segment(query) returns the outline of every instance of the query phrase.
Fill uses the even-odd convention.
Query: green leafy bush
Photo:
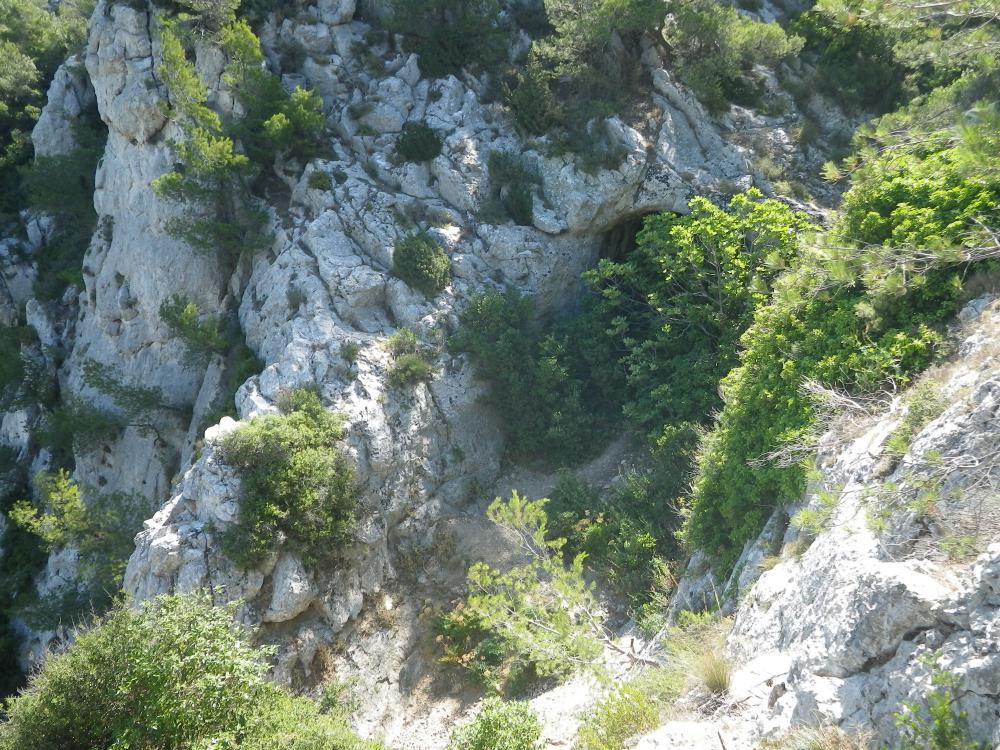
[[[408,285],[429,297],[433,297],[444,289],[451,280],[451,262],[445,250],[429,235],[423,232],[408,236],[397,242],[393,254],[393,272]]]
[[[513,291],[506,294],[493,289],[474,298],[461,316],[462,327],[451,341],[454,348],[471,354],[477,375],[491,384],[485,401],[495,407],[508,437],[508,450],[516,457],[532,461],[578,463],[599,450],[613,426],[618,422],[621,399],[620,369],[615,366],[610,342],[603,332],[602,322],[592,307],[585,307],[581,315],[563,321],[548,332],[537,331],[533,323],[533,302]]]
[[[391,14],[386,24],[390,31],[404,35],[408,50],[418,53],[421,71],[426,77],[439,78],[451,74],[460,75],[465,67],[491,68],[502,60],[505,51],[506,35],[498,26],[500,6],[497,0],[391,0]]]
[[[930,422],[939,416],[943,412],[947,405],[940,391],[939,385],[931,380],[922,379],[907,392],[904,398],[906,410],[901,420],[886,442],[886,451],[893,455],[902,456],[906,453],[913,438]]]
[[[443,141],[436,131],[423,122],[406,122],[403,127],[401,132],[396,141],[396,153],[403,160],[409,162],[426,162],[434,159],[442,153]]]
[[[703,198],[691,198],[688,215],[664,213],[648,217],[637,237],[637,247],[621,262],[604,259],[584,277],[601,292],[601,313],[625,354],[620,360],[627,373],[628,401],[625,410],[635,423],[657,433],[667,424],[703,422],[719,405],[717,383],[737,362],[740,338],[752,320],[755,309],[767,301],[775,278],[796,256],[802,235],[815,229],[805,215],[794,211],[782,202],[765,199],[757,190],[734,196],[724,209]]]
[[[320,170],[315,170],[309,174],[308,184],[311,189],[326,191],[332,190],[333,186],[332,180],[328,172]]]
[[[93,2],[67,3],[52,7],[37,0],[0,0],[0,18],[4,19],[0,32],[0,115],[0,221],[8,220],[24,207],[24,196],[18,169],[28,163],[32,155],[30,133],[41,112],[48,86],[58,66],[71,54],[85,45],[87,29],[87,20],[93,8]],[[63,184],[72,194],[74,187],[67,179]]]
[[[990,744],[986,741],[978,742],[971,737],[966,712],[959,707],[958,702],[960,695],[960,679],[954,675],[941,669],[934,661],[929,660],[934,669],[931,680],[931,688],[924,697],[923,703],[906,702],[902,711],[894,715],[902,738],[897,750],[987,750]]]
[[[535,187],[541,184],[541,178],[536,169],[529,165],[523,156],[508,151],[494,151],[489,154],[488,165],[492,199],[500,204],[508,217],[518,224],[524,226],[531,226],[533,222],[533,195]]]
[[[471,723],[455,730],[449,739],[448,750],[534,750],[537,746],[541,735],[542,725],[527,703],[518,701],[505,702],[497,698],[488,698],[483,703],[479,712]]]
[[[422,353],[406,353],[394,359],[388,370],[388,379],[390,384],[395,387],[400,388],[408,386],[431,379],[435,369],[432,363],[427,360]]]
[[[336,443],[343,437],[343,419],[324,408],[316,392],[305,388],[287,393],[279,402],[280,414],[258,416],[239,429],[227,435],[219,444],[219,459],[236,469],[241,477],[242,498],[238,520],[226,530],[223,540],[224,553],[239,564],[248,567],[258,564],[279,544],[299,553],[306,565],[313,566],[336,555],[337,545],[348,541],[353,524],[356,493],[353,468]]]
[[[309,750],[320,747],[336,750],[367,747],[339,719],[321,714],[313,702],[288,695],[266,680],[268,650],[251,646],[249,636],[232,622],[236,605],[215,607],[207,594],[161,597],[138,608],[119,605],[87,631],[78,633],[66,652],[51,654],[23,692],[9,702],[5,719],[0,725],[0,747],[4,750],[64,750],[130,747],[211,747],[220,750]]]
[[[892,107],[902,94],[902,85],[906,70],[896,59],[891,30],[886,25],[855,18],[846,23],[830,13],[819,10],[811,10],[797,16],[790,25],[790,31],[804,40],[803,55],[816,61],[816,76],[812,84],[852,109],[886,111]]]
[[[796,36],[788,36],[778,24],[760,22],[739,14],[735,8],[709,0],[672,0],[669,7],[672,18],[665,28],[665,36],[675,58],[677,71],[682,81],[690,87],[711,112],[723,112],[730,102],[747,105],[755,104],[759,97],[758,85],[750,73],[754,64],[772,66],[800,51],[804,41]]]

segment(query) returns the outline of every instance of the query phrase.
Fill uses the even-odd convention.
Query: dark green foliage
[[[170,328],[172,333],[182,339],[188,351],[188,361],[193,365],[203,364],[205,357],[213,353],[221,353],[229,348],[229,342],[223,331],[224,326],[223,317],[202,314],[198,307],[185,295],[175,295],[161,305],[159,313],[162,320]]]
[[[391,0],[391,15],[386,24],[390,31],[404,35],[410,50],[418,54],[421,71],[426,77],[437,78],[451,74],[460,75],[465,67],[491,68],[503,59],[507,34],[497,27],[501,7],[496,0]]]
[[[719,405],[716,383],[736,364],[740,337],[750,323],[756,307],[767,301],[773,280],[796,254],[800,234],[812,229],[806,217],[775,200],[764,200],[758,191],[734,196],[726,209],[720,208],[702,198],[691,199],[689,215],[660,214],[647,218],[637,238],[637,248],[620,263],[605,259],[585,277],[601,291],[601,310],[612,334],[620,340],[629,391],[626,412],[635,423],[657,433],[667,424],[704,421]]]
[[[673,19],[666,26],[665,35],[675,59],[676,69],[682,81],[689,86],[710,111],[718,113],[725,110],[730,103],[753,105],[760,98],[759,84],[750,73],[754,64],[772,66],[799,51],[803,43],[801,38],[787,35],[778,24],[760,22],[741,15],[731,6],[709,0],[672,0],[668,5]]]
[[[278,155],[308,158],[319,153],[321,137],[326,123],[322,108],[322,100],[314,91],[297,88],[289,94],[281,84],[280,78],[263,68],[264,59],[259,41],[246,22],[239,21],[225,28],[219,44],[230,59],[223,76],[245,111],[240,118],[226,124],[226,133],[240,141],[252,161],[266,167],[272,165]]]
[[[432,160],[441,154],[443,143],[441,138],[436,131],[423,122],[406,122],[403,127],[401,132],[396,141],[396,153],[403,160],[409,162],[426,162]]]
[[[0,76],[0,222],[6,221],[25,205],[18,169],[32,157],[30,133],[41,111],[49,83],[57,68],[70,53],[83,46],[86,36],[86,23],[93,6],[90,2],[61,2],[55,10],[41,0],[0,0]]]
[[[507,151],[494,151],[489,154],[488,164],[492,199],[499,203],[508,217],[517,224],[531,227],[533,220],[533,194],[536,186],[541,184],[540,174],[521,156]]]
[[[433,297],[444,289],[451,280],[451,262],[445,250],[428,234],[422,232],[405,237],[396,244],[393,255],[393,273],[409,285],[429,297]]]
[[[20,170],[27,203],[32,207],[53,217],[54,230],[37,256],[38,272],[34,286],[35,294],[46,300],[58,298],[68,284],[82,286],[81,263],[97,223],[97,218],[93,205],[94,180],[98,160],[103,152],[105,133],[102,127],[81,124],[75,131],[78,147],[67,154],[38,157],[29,165]]]
[[[60,471],[50,474],[43,473],[36,476],[35,483],[39,496],[37,504],[24,499],[14,503],[7,514],[11,522],[23,531],[36,536],[45,552],[54,552],[67,547],[77,550],[80,555],[77,567],[78,581],[68,585],[55,602],[30,603],[24,614],[29,621],[51,627],[60,621],[68,623],[78,616],[107,608],[119,590],[127,559],[134,549],[133,539],[145,520],[155,510],[153,501],[136,495],[100,492],[92,488],[82,488],[71,480],[67,472]]]
[[[810,82],[810,89],[814,84],[822,91],[853,109],[883,112],[891,108],[902,94],[902,85],[907,70],[896,60],[890,29],[884,25],[856,19],[851,23],[845,23],[825,12],[813,10],[798,15],[790,25],[790,31],[804,40],[803,54],[814,61],[817,67],[815,79]]]
[[[25,677],[21,672],[17,656],[21,644],[19,636],[11,625],[11,618],[15,616],[17,609],[33,598],[33,577],[44,567],[47,557],[38,537],[13,523],[7,523],[0,539],[0,697],[5,697],[21,686]],[[17,499],[25,496],[28,490],[26,473],[17,461],[18,457],[16,450],[0,447],[0,512],[6,516]]]
[[[469,724],[454,731],[449,739],[448,750],[533,750],[537,745],[541,735],[542,725],[527,703],[518,701],[506,702],[496,698],[488,698],[482,705],[475,719]]]
[[[209,594],[161,597],[134,609],[122,603],[85,632],[80,632],[66,651],[51,655],[20,695],[11,701],[0,729],[0,747],[4,750],[109,750],[113,748],[215,748],[219,750],[347,750],[371,746],[360,741],[337,716],[322,714],[310,700],[292,697],[266,680],[270,650],[251,646],[249,635],[233,623],[236,605],[214,606]]]
[[[308,183],[310,188],[323,191],[331,191],[333,186],[331,177],[327,172],[320,170],[315,170],[309,174]]]
[[[243,493],[238,521],[226,531],[223,541],[225,554],[245,568],[258,564],[280,543],[301,555],[307,566],[314,566],[337,555],[337,546],[348,541],[354,522],[355,492],[353,468],[337,444],[343,436],[343,419],[325,409],[315,391],[300,389],[285,395],[279,402],[282,414],[258,416],[240,429],[226,436],[219,446],[220,460],[236,469],[240,475]]]
[[[508,437],[508,449],[515,458],[536,462],[577,463],[599,451],[618,419],[622,389],[621,372],[615,365],[610,340],[604,336],[595,310],[588,305],[580,315],[562,322],[545,335],[533,324],[533,303],[513,291],[506,294],[493,290],[475,297],[461,316],[462,328],[452,341],[453,348],[470,353],[478,375],[491,385],[486,401],[496,408]]]
[[[626,108],[627,95],[635,93],[643,75],[639,59],[639,40],[642,34],[659,26],[665,14],[661,0],[546,0],[544,6],[548,21],[545,28],[549,33],[534,42],[526,64],[517,67],[504,86],[504,98],[520,128],[531,135],[553,135],[552,148],[555,153],[575,153],[586,157],[583,166],[588,172],[617,166],[622,155],[619,149],[613,148],[603,127],[592,125]]]
[[[37,436],[40,442],[51,450],[59,466],[73,466],[73,452],[93,451],[103,442],[115,439],[129,425],[155,434],[157,417],[164,411],[178,411],[164,403],[162,391],[154,387],[125,385],[117,368],[90,360],[83,363],[84,383],[108,396],[113,404],[113,409],[103,409],[75,394],[65,395],[59,405],[47,416]]]
[[[224,124],[215,112],[207,107],[207,91],[188,58],[176,25],[167,25],[161,35],[163,51],[159,74],[169,90],[173,116],[179,121],[185,139],[172,145],[179,165],[153,182],[157,196],[190,205],[192,215],[172,220],[167,230],[194,248],[237,255],[265,247],[271,238],[263,231],[267,220],[250,191],[259,172],[258,165],[271,166],[279,155],[305,157],[316,153],[325,123],[318,94],[298,88],[289,95],[283,88],[278,77],[265,70],[259,41],[244,20],[221,27],[217,39],[229,59],[223,77],[244,110],[243,117]],[[243,153],[235,144],[239,140]]]

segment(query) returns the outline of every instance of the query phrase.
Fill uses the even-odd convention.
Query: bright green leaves
[[[805,217],[776,200],[764,200],[758,191],[735,196],[726,209],[701,198],[692,198],[689,215],[660,214],[647,218],[635,249],[623,262],[604,260],[584,277],[601,292],[601,309],[625,352],[622,362],[626,370],[630,399],[625,411],[637,423],[657,433],[670,422],[702,422],[718,405],[716,383],[735,364],[740,337],[750,323],[755,309],[768,299],[772,282],[797,253],[801,236],[816,230]]]

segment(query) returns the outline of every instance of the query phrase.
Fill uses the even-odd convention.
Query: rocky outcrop
[[[906,409],[905,399],[897,399],[887,413],[875,416],[855,415],[823,439],[817,461],[822,477],[813,484],[803,506],[822,508],[834,492],[836,500],[823,531],[815,537],[782,521],[788,510],[780,509],[760,539],[748,545],[725,591],[725,607],[736,612],[728,650],[737,667],[733,699],[758,735],[780,733],[795,725],[831,724],[873,731],[890,746],[898,739],[895,717],[907,701],[920,705],[930,689],[936,667],[957,677],[956,710],[967,711],[973,736],[992,745],[1000,744],[1000,642],[997,637],[1000,620],[1000,546],[997,532],[1000,425],[998,421],[1000,304],[983,299],[970,303],[955,334],[957,355],[923,376],[948,407],[914,436],[904,457],[891,458],[884,447]],[[713,574],[695,560],[675,602],[675,608],[702,607]]]

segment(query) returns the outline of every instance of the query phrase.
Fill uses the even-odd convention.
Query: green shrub
[[[580,726],[574,746],[575,750],[622,750],[633,737],[656,728],[660,722],[659,711],[653,701],[633,685],[625,685],[614,692],[602,701],[589,713]]]
[[[764,199],[757,190],[734,196],[724,209],[703,198],[691,198],[687,216],[665,213],[648,216],[637,236],[637,247],[621,262],[605,259],[584,277],[601,292],[602,315],[625,354],[620,360],[627,373],[628,401],[626,412],[634,422],[656,434],[667,424],[703,422],[720,405],[716,384],[737,362],[741,336],[753,319],[754,311],[768,299],[773,281],[798,252],[801,235],[815,229],[805,215],[794,211],[780,201]]]
[[[485,401],[495,407],[508,438],[508,449],[513,456],[535,462],[578,463],[597,452],[618,420],[621,401],[621,371],[616,366],[609,339],[604,335],[603,322],[590,305],[578,316],[561,322],[546,333],[535,329],[533,302],[513,291],[506,294],[493,289],[474,298],[461,316],[461,328],[451,341],[453,349],[470,353],[477,375],[491,385]]]
[[[516,123],[521,130],[530,135],[544,135],[566,123],[565,114],[552,88],[552,76],[539,61],[533,60],[515,74],[513,80],[504,89],[504,102],[510,108]]]
[[[552,500],[547,508],[550,537],[567,539],[564,551],[570,558],[581,553],[585,554],[588,566],[603,576],[613,588],[627,600],[633,613],[637,613],[656,593],[664,576],[666,564],[663,555],[676,552],[671,544],[672,534],[679,524],[679,519],[657,502],[649,502],[651,477],[634,473],[628,475],[620,487],[605,494],[567,472],[562,472],[552,492]]]
[[[708,0],[672,0],[669,6],[673,21],[667,24],[665,36],[675,58],[677,71],[682,81],[689,86],[710,111],[717,113],[725,110],[730,102],[747,105],[755,104],[760,95],[758,83],[751,77],[751,67],[756,64],[772,66],[802,50],[802,38],[787,35],[778,24],[756,21],[739,14],[735,8]]]
[[[905,69],[897,60],[893,48],[892,32],[886,25],[855,18],[846,23],[829,13],[818,10],[811,10],[796,16],[790,25],[790,31],[804,40],[803,54],[816,61],[817,73],[812,83],[850,108],[883,112],[891,108],[901,95]]]
[[[87,34],[87,21],[93,8],[93,2],[69,3],[51,7],[35,0],[0,0],[0,18],[4,19],[0,32],[0,59],[5,63],[0,68],[0,222],[5,222],[15,216],[25,205],[19,169],[30,161],[33,154],[30,133],[41,112],[49,84],[58,66],[72,53],[83,48]],[[75,186],[67,179],[62,186],[72,195],[75,191]]]
[[[426,77],[439,78],[450,74],[461,75],[463,69],[470,66],[490,69],[503,59],[506,43],[506,35],[498,26],[501,5],[495,0],[391,0],[391,14],[386,23],[389,30],[404,36],[407,50],[418,53],[421,71]]]
[[[929,423],[938,417],[943,412],[947,405],[940,391],[939,385],[931,380],[925,379],[915,384],[904,396],[905,414],[886,442],[886,452],[900,457],[906,453],[913,438]]]
[[[8,704],[6,718],[0,725],[0,747],[4,750],[72,750],[79,748],[146,747],[150,748],[211,747],[220,750],[308,750],[321,747],[336,750],[365,747],[340,720],[322,715],[310,700],[289,696],[266,680],[268,650],[251,646],[249,636],[232,622],[236,605],[215,607],[207,594],[180,596],[164,596],[135,609],[121,604],[86,632],[79,632],[67,651],[50,655],[25,690]]]
[[[483,703],[478,714],[472,722],[455,730],[449,739],[448,750],[535,750],[541,737],[542,725],[527,703],[523,702],[505,702],[496,698],[488,698]]]
[[[421,232],[404,238],[396,244],[393,255],[393,272],[408,285],[429,297],[433,297],[444,289],[451,280],[451,262],[445,250],[428,234]]]
[[[489,154],[488,165],[492,198],[502,206],[507,216],[517,224],[524,226],[531,226],[533,222],[533,195],[535,186],[541,183],[540,174],[528,164],[523,156],[505,151],[494,151]]]
[[[308,180],[308,184],[311,189],[326,191],[332,190],[333,186],[331,177],[327,172],[320,170],[315,170],[310,173]]]
[[[202,364],[206,356],[213,353],[223,353],[230,345],[223,331],[223,323],[220,317],[203,315],[197,306],[186,295],[174,295],[163,303],[158,314],[174,335],[182,339],[188,352],[188,361],[193,364]]]
[[[436,131],[423,122],[406,122],[403,127],[401,132],[396,141],[396,153],[403,160],[409,162],[426,162],[434,159],[442,153],[443,141]]]
[[[590,583],[583,578],[583,554],[566,563],[561,552],[566,540],[547,538],[546,500],[527,500],[514,491],[506,502],[497,497],[487,511],[488,518],[520,539],[526,561],[507,570],[494,569],[484,563],[473,563],[467,574],[468,598],[438,622],[439,640],[444,642],[446,660],[468,666],[480,681],[501,692],[510,686],[511,677],[528,675],[563,679],[580,670],[601,670],[597,659],[609,638]]]
[[[961,696],[959,678],[939,668],[933,660],[928,661],[935,668],[931,680],[931,688],[926,694],[922,703],[906,702],[902,711],[894,715],[902,737],[897,750],[988,750],[990,743],[986,741],[978,742],[971,737],[966,712],[959,707],[958,701]]]
[[[243,489],[238,520],[225,531],[223,549],[226,555],[245,568],[258,564],[279,544],[299,553],[307,566],[314,566],[337,555],[337,545],[348,541],[354,522],[355,492],[353,468],[337,444],[343,436],[343,419],[324,408],[316,392],[300,388],[279,399],[280,414],[258,416],[239,429],[227,435],[219,444],[219,459],[238,471]]]
[[[432,363],[428,362],[424,355],[420,353],[407,353],[396,358],[389,367],[388,374],[388,381],[393,387],[401,388],[432,379],[435,369]]]

